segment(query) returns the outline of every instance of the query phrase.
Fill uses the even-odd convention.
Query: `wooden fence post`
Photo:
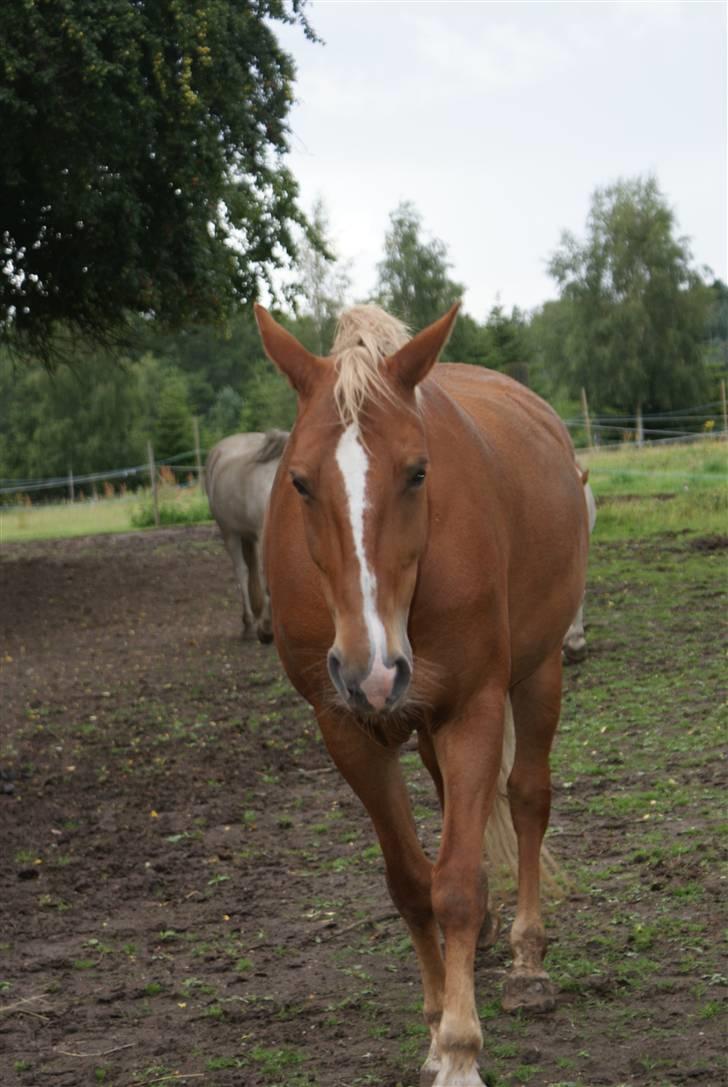
[[[728,437],[728,414],[726,396],[726,384],[724,378],[721,381],[721,401],[722,405],[723,431],[724,435]]]
[[[154,459],[154,455],[151,441],[148,441],[148,455],[154,518],[155,527],[159,527],[160,522],[159,515],[157,485],[156,469]]]
[[[195,455],[198,485],[199,489],[204,493],[204,482],[201,458],[200,442],[199,423],[198,417],[193,416],[192,420],[195,446]]]
[[[73,474],[72,466],[69,464],[68,475],[68,480],[69,500],[72,504],[75,499],[74,479]]]
[[[638,403],[636,410],[636,443],[637,447],[642,447],[644,443],[644,433],[641,403]]]
[[[583,386],[581,389],[581,397],[582,409],[587,437],[587,446],[590,451],[592,448],[592,434],[586,390]]]

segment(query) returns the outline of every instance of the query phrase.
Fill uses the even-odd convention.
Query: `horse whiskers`
[[[316,653],[311,655],[315,657],[310,663],[303,666],[300,670],[304,674],[309,675],[317,670],[321,671],[326,676],[328,675],[326,661],[322,658],[320,654]]]

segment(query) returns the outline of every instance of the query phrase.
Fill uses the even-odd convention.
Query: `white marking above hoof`
[[[457,1069],[453,1066],[453,1062],[444,1057],[440,1070],[434,1082],[433,1087],[486,1087],[479,1074],[475,1063],[468,1069],[463,1068],[460,1061],[461,1068]]]

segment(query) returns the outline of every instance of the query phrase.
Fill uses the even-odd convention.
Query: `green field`
[[[597,539],[642,538],[664,532],[688,532],[719,533],[728,531],[728,442],[715,440],[688,445],[644,448],[623,447],[619,449],[577,454],[581,464],[589,469],[589,477],[598,503]]]
[[[0,509],[0,543],[26,540],[57,539],[100,534],[136,531],[144,520],[144,528],[153,523],[149,490],[137,494],[95,501],[64,502],[56,505],[36,505]],[[162,524],[186,523],[209,519],[207,499],[194,488],[165,486],[160,489],[160,520]]]

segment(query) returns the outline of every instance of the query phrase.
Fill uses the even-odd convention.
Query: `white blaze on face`
[[[361,687],[371,705],[376,709],[383,709],[396,677],[396,668],[386,667],[387,645],[386,633],[378,613],[376,602],[376,578],[368,563],[364,545],[364,515],[367,504],[366,486],[369,463],[366,451],[360,440],[358,427],[352,423],[344,431],[339,441],[336,452],[336,462],[343,477],[356,556],[359,566],[364,621],[369,639],[371,668]]]

